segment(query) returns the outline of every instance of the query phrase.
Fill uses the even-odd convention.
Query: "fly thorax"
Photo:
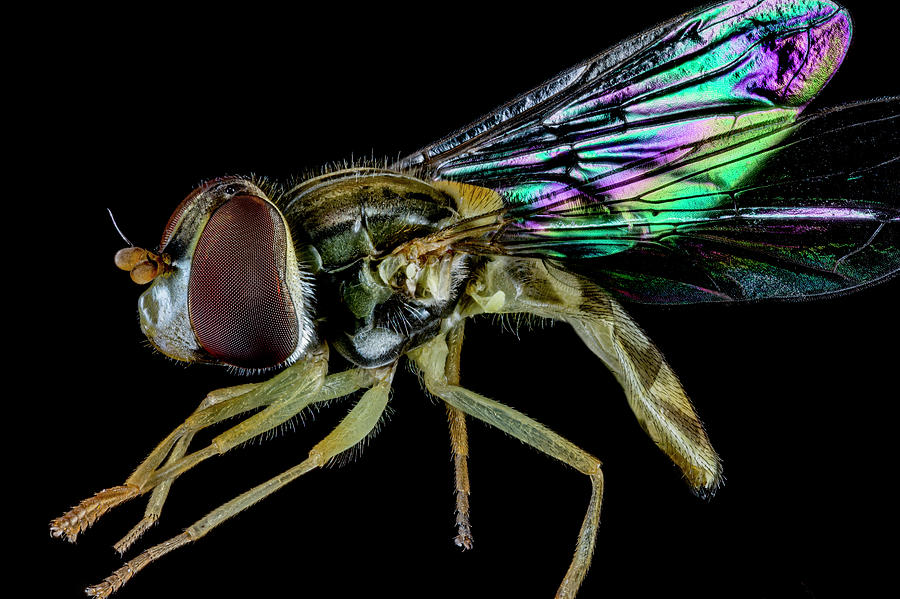
[[[289,191],[285,214],[293,230],[302,230],[319,255],[321,267],[315,279],[320,313],[328,316],[322,327],[330,344],[353,363],[365,367],[377,367],[393,362],[408,350],[439,333],[442,319],[453,310],[465,285],[468,257],[447,247],[420,254],[415,242],[458,220],[457,203],[450,194],[426,182],[404,174],[378,169],[351,169],[308,180]]]

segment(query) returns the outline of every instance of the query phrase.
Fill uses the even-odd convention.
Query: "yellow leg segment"
[[[312,448],[307,459],[296,466],[240,495],[211,512],[180,534],[143,552],[120,568],[102,582],[85,590],[90,597],[106,598],[120,588],[139,571],[166,553],[200,538],[226,520],[249,507],[304,474],[325,464],[329,460],[363,440],[376,426],[387,404],[393,372],[391,367],[376,374],[377,381],[362,397],[351,411],[328,436]]]
[[[464,412],[448,404],[447,411],[452,453],[454,466],[457,535],[454,539],[455,544],[465,550],[473,549],[473,538],[471,529],[469,504],[470,486],[467,461],[469,452],[467,429]],[[461,321],[447,333],[448,354],[445,367],[445,373],[448,383],[458,385],[460,381],[460,364],[464,321]]]
[[[589,567],[593,553],[599,520],[603,488],[603,477],[599,460],[538,422],[503,404],[456,385],[449,384],[446,379],[445,366],[448,354],[448,347],[443,337],[439,337],[413,351],[409,355],[422,371],[426,387],[431,393],[445,401],[449,405],[497,428],[535,448],[573,467],[590,478],[592,485],[590,501],[577,541],[573,559],[555,597],[560,599],[574,597]]]
[[[164,439],[123,485],[104,490],[84,501],[51,523],[51,535],[74,542],[80,532],[89,527],[111,508],[152,490],[164,483],[168,486],[178,476],[208,458],[222,453],[287,421],[310,404],[336,398],[373,384],[371,372],[355,369],[326,377],[327,367],[327,352],[321,352],[289,368],[263,383],[233,387],[215,392],[180,426]],[[261,411],[214,438],[209,446],[185,455],[195,432],[233,416],[261,406],[267,406]],[[115,546],[121,551],[127,549],[158,517],[168,491],[167,487],[151,498],[144,519]]]

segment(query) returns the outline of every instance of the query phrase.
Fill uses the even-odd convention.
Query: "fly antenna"
[[[134,244],[123,234],[116,221],[111,209],[107,208],[107,210],[112,221],[112,223],[115,229],[120,236],[130,247],[134,247]]]
[[[123,234],[117,223],[111,210],[107,209],[115,229],[128,246],[116,253],[114,260],[117,267],[126,271],[130,271],[131,278],[134,282],[142,285],[148,283],[161,273],[169,269],[171,264],[168,255],[155,253],[136,246]]]

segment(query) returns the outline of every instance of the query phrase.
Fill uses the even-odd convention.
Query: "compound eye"
[[[245,368],[266,368],[286,362],[303,342],[303,292],[291,272],[293,253],[283,218],[275,207],[263,199],[250,195],[238,195],[227,200],[215,209],[199,237],[192,259],[188,289],[188,310],[192,327],[200,346],[214,358],[225,363]]]

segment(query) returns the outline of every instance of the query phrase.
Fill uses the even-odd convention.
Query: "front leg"
[[[199,409],[162,441],[126,481],[123,485],[106,489],[83,501],[51,523],[50,532],[53,537],[63,537],[72,542],[86,529],[112,508],[154,489],[157,485],[171,480],[208,458],[224,452],[238,444],[280,424],[304,408],[317,394],[324,381],[328,366],[327,351],[323,350],[290,367],[264,383],[232,388],[233,394],[225,390],[227,398]],[[188,440],[198,431],[232,417],[262,406],[268,407],[215,438],[209,446],[184,456],[172,455],[179,443]],[[187,450],[183,443],[176,454]],[[123,541],[126,546],[130,540],[130,534]],[[139,535],[143,530],[132,531]]]
[[[333,431],[311,449],[308,458],[296,466],[247,491],[215,509],[189,527],[182,533],[139,554],[100,583],[85,590],[90,597],[106,598],[116,591],[142,569],[171,551],[197,540],[225,521],[263,499],[297,478],[317,468],[323,467],[329,460],[355,446],[372,433],[380,419],[388,402],[391,384],[394,373],[394,365],[379,369],[371,370],[357,377],[371,386]],[[337,390],[332,388],[325,393],[329,394]]]
[[[114,547],[121,555],[132,545],[148,530],[157,522],[174,480],[170,479],[162,482],[154,488],[143,517]],[[219,389],[209,393],[194,412],[199,412],[211,406],[245,394],[259,385],[251,383]],[[168,458],[167,463],[173,463],[184,456],[194,437],[194,431],[190,431],[177,441]]]
[[[79,533],[88,528],[110,509],[140,495],[140,487],[130,482],[143,471],[151,471],[159,466],[167,456],[170,464],[182,458],[195,433],[209,424],[253,408],[255,403],[249,392],[259,384],[249,384],[220,389],[210,392],[188,419],[168,435],[143,462],[125,484],[105,489],[86,499],[51,523],[51,537],[64,537],[71,542],[75,541]],[[156,521],[174,479],[168,479],[155,488],[144,517],[115,547],[119,552],[123,552],[147,530]],[[219,406],[214,410],[209,408]]]

